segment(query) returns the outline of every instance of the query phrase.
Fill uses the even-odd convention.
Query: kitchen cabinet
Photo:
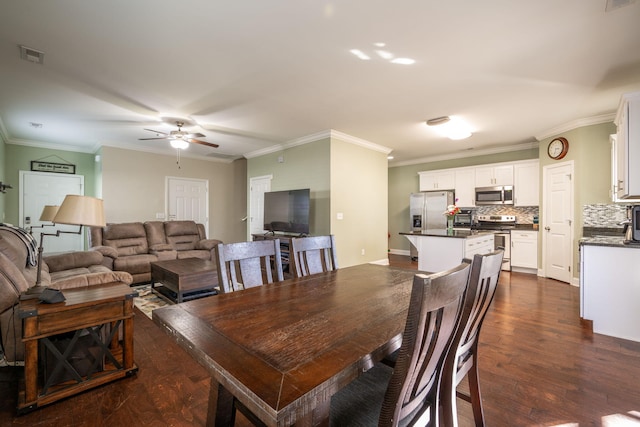
[[[461,168],[455,170],[455,197],[457,200],[456,204],[461,207],[475,207],[475,168]]]
[[[513,164],[507,164],[505,165],[494,165],[483,167],[475,167],[475,177],[476,187],[500,186],[505,185],[514,185],[514,169]]]
[[[538,252],[538,231],[521,230],[511,230],[511,251],[510,255],[511,259],[511,269],[517,272],[519,268],[526,269],[534,269],[537,273],[538,262],[537,258]]]
[[[449,190],[453,190],[455,187],[455,175],[454,170],[450,169],[425,172],[419,172],[420,191]]]
[[[617,128],[617,133],[613,143],[614,149],[614,158],[615,176],[612,185],[616,195],[616,199],[625,199],[640,198],[640,170],[637,166],[638,161],[640,161],[640,92],[623,94],[618,110],[615,121]]]
[[[640,247],[634,246],[603,246],[596,244],[590,245],[581,243],[580,248],[581,265],[580,284],[580,291],[581,297],[580,312],[581,318],[593,321],[593,332],[625,339],[640,342],[640,311],[638,307],[640,300],[640,276],[637,271],[640,263]]]
[[[514,204],[516,206],[539,206],[539,161],[532,161],[514,164],[514,193],[515,197]]]
[[[482,232],[480,233],[468,231],[426,230],[421,233],[402,233],[416,248],[418,252],[418,270],[428,272],[437,272],[446,270],[459,265],[464,258],[473,258],[473,255],[493,252],[494,245],[494,235],[490,232]]]

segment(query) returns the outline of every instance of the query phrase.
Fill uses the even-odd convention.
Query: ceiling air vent
[[[21,45],[20,48],[21,55],[21,59],[39,64],[43,63],[44,52],[43,52]]]

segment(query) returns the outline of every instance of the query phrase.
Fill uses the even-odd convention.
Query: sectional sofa
[[[150,264],[155,261],[188,258],[214,259],[212,252],[220,240],[206,238],[204,226],[193,221],[150,221],[146,222],[116,223],[108,224],[104,227],[91,227],[90,236],[90,242],[91,250],[99,252],[104,256],[105,265],[113,270],[125,271],[131,274],[133,278],[133,283],[145,283],[151,281],[151,269]]]

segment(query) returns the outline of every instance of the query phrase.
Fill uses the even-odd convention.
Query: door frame
[[[249,209],[249,213],[247,217],[247,239],[248,241],[252,240],[252,232],[251,225],[255,207],[252,202],[253,198],[253,193],[254,182],[256,181],[269,180],[269,192],[271,189],[271,184],[273,179],[273,175],[271,173],[270,175],[266,175],[254,177],[249,178],[248,204]]]
[[[575,222],[575,162],[571,160],[565,162],[548,164],[543,167],[542,179],[543,183],[542,188],[542,204],[543,210],[542,215],[542,221],[540,231],[542,234],[541,242],[542,246],[541,255],[542,259],[541,268],[543,277],[547,277],[547,234],[545,229],[548,220],[544,214],[549,207],[550,202],[547,196],[549,183],[547,179],[548,171],[552,168],[570,166],[570,200],[569,204],[570,208],[570,219],[571,223],[569,231],[569,237],[570,241],[568,258],[567,263],[572,269],[569,284],[575,286],[579,286],[579,277],[574,277],[577,269],[574,259],[575,249],[574,251]]]

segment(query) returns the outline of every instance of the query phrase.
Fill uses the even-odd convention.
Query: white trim
[[[399,249],[389,249],[389,253],[391,254],[398,255],[406,256],[410,256],[410,252],[409,250]]]
[[[586,118],[574,120],[542,132],[535,137],[539,141],[579,128],[587,126],[600,124],[614,121],[615,117],[615,113],[609,113]]]
[[[269,147],[244,154],[244,157],[248,159],[280,151],[297,146],[318,141],[329,138],[334,138],[346,142],[361,146],[368,149],[388,154],[393,150],[391,149],[359,138],[334,130],[326,130],[313,134],[309,135]]]
[[[438,161],[475,157],[485,155],[495,154],[507,152],[520,151],[528,149],[537,149],[540,143],[534,140],[533,142],[517,144],[508,146],[474,150],[466,150],[462,152],[451,153],[438,156],[425,157],[417,159],[393,163],[389,165],[389,168],[419,164],[424,163],[432,163]]]

